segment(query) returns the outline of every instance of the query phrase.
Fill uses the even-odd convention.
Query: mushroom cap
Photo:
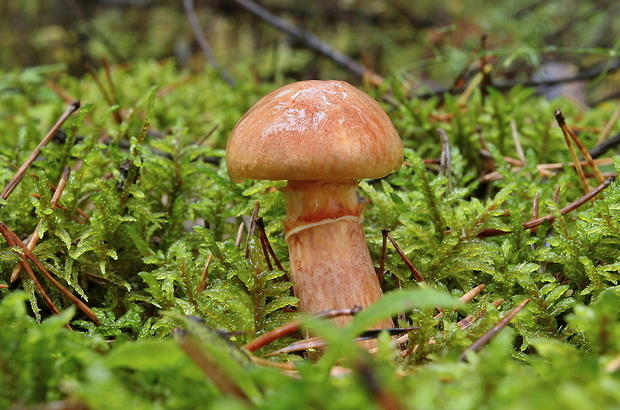
[[[261,98],[239,121],[234,128],[227,144],[227,164],[229,175],[233,181],[240,182],[246,179],[286,180],[337,180],[379,178],[397,170],[403,162],[403,148],[402,141],[389,118],[376,101],[366,94],[346,82],[310,80],[293,83],[280,88]]]

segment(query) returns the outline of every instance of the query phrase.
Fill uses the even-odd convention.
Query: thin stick
[[[571,139],[573,140],[584,157],[588,164],[592,169],[596,179],[599,184],[603,182],[604,178],[600,172],[593,159],[588,151],[569,125],[566,122],[564,117],[559,109],[556,112],[556,119],[558,123],[562,129],[563,133],[566,132]]]
[[[31,260],[46,278],[60,291],[68,298],[96,324],[101,325],[97,317],[87,305],[74,295],[52,276],[38,259],[24,244],[21,240],[7,225],[0,221],[0,232],[8,241],[7,237],[10,237],[15,245],[21,248],[26,257]]]
[[[200,280],[196,289],[196,293],[201,293],[206,287],[206,280],[209,266],[213,258],[213,254],[210,254],[207,259],[202,272]]]
[[[446,133],[443,129],[439,128],[438,127],[437,131],[439,135],[441,142],[442,147],[440,161],[440,174],[448,179],[447,190],[448,194],[452,192],[452,186],[451,151],[449,139]]]
[[[60,311],[55,305],[45,290],[36,276],[34,272],[27,262],[26,256],[22,253],[16,252],[19,257],[19,262],[21,266],[25,269],[29,276],[33,281],[37,289],[52,312],[54,314],[59,314]],[[8,245],[12,247],[19,247],[12,236],[4,231],[0,229],[0,232],[5,239]]]
[[[112,71],[109,61],[105,58],[103,58],[102,63],[106,77],[106,80],[110,89],[111,97],[114,101],[114,105],[120,105],[120,101],[119,99],[117,90],[113,80]],[[119,116],[121,115],[118,109],[117,111],[119,114]]]
[[[200,346],[200,342],[194,337],[190,335],[181,335],[177,340],[178,345],[194,362],[222,393],[229,395],[246,402],[251,402],[248,397],[239,386],[222,367],[214,357],[206,352],[205,349]]]
[[[387,233],[390,231],[386,228],[382,228],[381,232],[382,234],[382,250],[381,254],[379,272],[377,273],[377,277],[380,284],[383,283],[383,279],[385,274],[385,266],[387,251]]]
[[[416,280],[419,282],[425,282],[422,276],[415,266],[411,263],[402,250],[391,235],[388,229],[386,235],[405,264],[411,272]]]
[[[566,163],[554,163],[540,164],[536,166],[539,171],[544,170],[557,170],[561,169],[566,165],[573,167],[575,167],[575,162],[570,162]],[[600,158],[591,160],[596,166],[604,165],[609,165],[613,164],[613,158]],[[589,165],[588,161],[582,160],[584,161],[579,161],[579,165]]]
[[[215,124],[203,137],[201,137],[199,141],[195,142],[197,143],[195,144],[199,146],[203,144],[205,140],[211,136],[219,127],[219,124]]]
[[[247,259],[249,258],[250,250],[250,238],[254,235],[256,227],[256,219],[258,216],[260,207],[260,203],[257,201],[255,204],[251,217],[250,221],[250,225],[248,229],[245,252],[245,258]]]
[[[346,55],[335,50],[321,40],[313,34],[290,24],[273,14],[265,8],[251,0],[233,0],[239,5],[279,30],[305,43],[306,47],[325,56],[354,74],[362,78],[366,78],[372,85],[377,86],[381,85],[384,79],[378,74],[364,67]]]
[[[541,193],[537,192],[534,197],[533,200],[531,214],[531,219],[534,220],[538,219],[539,217],[540,198],[540,194]],[[536,233],[537,229],[537,227],[535,227],[530,230],[532,234]]]
[[[585,203],[594,197],[608,187],[615,180],[616,176],[612,176],[607,178],[603,183],[593,190],[560,210],[560,214],[563,215],[577,208]],[[526,222],[522,225],[524,229],[531,229],[538,226],[542,225],[546,221],[552,222],[556,219],[554,214],[549,214],[545,216],[532,221]]]
[[[86,70],[90,75],[93,79],[99,90],[102,94],[107,103],[111,106],[116,106],[117,102],[104,86],[95,69],[89,64],[85,64],[84,66]],[[117,124],[121,124],[123,121],[123,117],[118,108],[112,112],[114,119]]]
[[[576,170],[580,181],[586,195],[590,191],[590,187],[586,179],[582,168],[578,158],[574,149],[571,142],[571,139],[566,130],[564,126],[565,122],[564,118],[561,113],[561,112],[558,108],[554,114],[557,122],[561,129],[567,147],[575,165]]]
[[[511,132],[517,153],[522,164],[525,165],[526,163],[526,159],[520,140],[520,135],[517,128],[516,122],[514,118],[511,118],[510,123]]]
[[[316,348],[322,348],[328,346],[328,342],[325,338],[319,337],[314,337],[312,338],[304,339],[292,343],[282,348],[264,355],[264,357],[269,357],[276,356],[281,354],[294,352]],[[419,327],[407,327],[403,328],[376,329],[365,331],[360,337],[354,339],[354,341],[363,341],[377,338],[381,332],[385,332],[392,336],[407,333],[407,334],[402,337],[408,338],[408,333],[414,330],[419,329]],[[372,354],[376,353],[376,348],[373,348],[368,352]]]
[[[239,247],[241,243],[243,235],[243,232],[245,227],[244,222],[241,222],[238,228],[236,237],[235,242],[235,247]]]
[[[512,320],[532,299],[526,299],[517,306],[517,307],[510,312],[488,331],[478,339],[464,352],[460,356],[460,361],[466,361],[467,359],[466,353],[469,351],[478,352],[487,344],[504,328],[509,324]]]
[[[616,106],[616,107],[611,117],[607,122],[604,127],[599,136],[596,143],[597,146],[604,142],[611,132],[614,125],[620,117],[620,101]]]
[[[196,40],[204,55],[211,65],[231,87],[235,85],[235,82],[226,70],[222,69],[218,63],[207,38],[202,29],[195,9],[193,0],[185,0],[183,1],[186,14]]]
[[[273,264],[272,266],[270,255],[265,240],[262,238],[266,237],[264,230],[264,226],[263,222],[262,217],[258,217],[255,222],[257,227],[258,234],[259,240],[264,257],[268,270],[271,271],[273,270]],[[260,230],[262,226],[262,231]]]
[[[53,211],[56,208],[61,195],[65,187],[71,170],[70,167],[65,167],[60,179],[58,185],[55,190],[50,202],[50,207]],[[43,219],[41,218],[32,234],[30,236],[30,240],[28,240],[27,247],[32,251],[38,242],[40,238],[38,233],[43,222]],[[19,278],[22,268],[21,264],[18,264],[13,270],[10,279],[10,283],[15,282]]]
[[[256,227],[259,239],[262,247],[265,254],[265,259],[268,260],[270,256],[279,270],[284,271],[283,266],[277,257],[270,243],[266,233],[263,218],[259,217],[256,221]]]
[[[481,293],[484,289],[486,285],[482,284],[473,288],[460,297],[459,300],[464,303],[468,303]],[[436,315],[435,314],[434,319],[438,319],[443,317],[445,312],[441,311]]]
[[[478,320],[486,315],[488,311],[484,310],[476,314],[472,314],[457,322],[457,324],[461,330],[465,330],[472,325]],[[492,305],[497,308],[503,303],[504,299],[500,299],[493,302],[492,301]]]
[[[80,108],[80,102],[76,100],[68,106],[64,113],[60,117],[48,133],[41,141],[22,165],[0,194],[0,199],[7,199],[13,190],[19,183],[24,176],[27,170],[40,154],[42,148],[50,142],[56,133],[64,123],[68,117]]]
[[[280,326],[273,330],[260,336],[242,347],[249,352],[253,352],[271,343],[272,342],[289,334],[299,331],[305,321],[301,320],[295,320]],[[314,317],[319,318],[324,318],[328,319],[341,316],[350,316],[358,313],[360,309],[358,306],[352,309],[337,309],[329,310],[317,313]]]

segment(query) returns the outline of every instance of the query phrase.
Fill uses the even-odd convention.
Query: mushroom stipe
[[[287,186],[281,190],[286,198],[285,238],[289,248],[289,258],[294,294],[300,300],[299,311],[312,313],[332,309],[344,309],[356,306],[368,307],[381,297],[382,293],[361,227],[363,204],[358,203],[356,192],[359,180],[363,178],[381,178],[399,169],[403,160],[403,148],[402,141],[390,120],[378,103],[365,93],[342,81],[313,81],[296,82],[280,88],[263,97],[242,117],[233,130],[227,145],[227,168],[232,181],[239,182],[249,179],[288,180]],[[374,329],[393,328],[391,317],[373,325]],[[340,325],[347,324],[349,317],[331,319]],[[359,342],[369,349],[375,345],[374,341]]]

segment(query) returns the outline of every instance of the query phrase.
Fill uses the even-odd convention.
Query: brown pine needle
[[[244,223],[245,222],[241,222],[238,228],[236,237],[235,242],[235,247],[239,247],[241,243],[244,229],[245,228]]]
[[[487,312],[486,310],[483,311],[476,314],[472,314],[457,322],[458,325],[461,330],[465,330],[472,325],[478,320],[485,316]],[[497,308],[503,303],[504,299],[500,299],[493,302],[492,301],[492,305]]]
[[[565,119],[559,109],[556,112],[556,118],[559,124],[562,129],[563,133],[566,132],[570,138],[574,141],[580,151],[588,164],[591,168],[597,181],[599,184],[603,182],[604,178],[592,158],[588,151],[569,125],[565,121]]]
[[[469,351],[478,352],[486,345],[503,329],[511,322],[514,318],[532,299],[526,299],[522,302],[510,312],[488,331],[478,339],[464,352],[460,356],[460,361],[466,361],[467,359],[466,353]]]
[[[80,102],[77,100],[70,104],[47,134],[40,142],[30,155],[18,170],[12,179],[8,183],[0,195],[0,199],[7,199],[13,190],[19,183],[26,173],[27,170],[40,154],[42,148],[50,142],[56,133],[68,118],[72,114],[80,108]]]
[[[206,287],[206,280],[208,272],[209,266],[213,258],[213,254],[210,254],[208,257],[202,272],[200,280],[196,290],[196,293],[201,293]]]
[[[96,324],[101,325],[97,317],[94,313],[87,305],[74,295],[52,276],[38,259],[25,245],[21,240],[7,225],[0,221],[0,232],[8,243],[14,243],[14,246],[21,248],[24,256],[31,260],[43,275],[60,291],[68,298],[88,317]]]
[[[222,393],[234,396],[246,402],[250,401],[248,397],[238,385],[221,366],[216,359],[209,354],[200,346],[200,342],[191,335],[181,335],[177,341],[178,345],[194,362]]]
[[[464,303],[467,303],[471,301],[483,291],[486,286],[486,285],[482,284],[473,288],[460,297],[459,300],[460,301]],[[443,311],[442,311],[433,317],[436,319],[442,318],[444,314]]]
[[[422,276],[415,266],[411,262],[406,256],[400,247],[396,242],[389,232],[390,231],[386,228],[381,232],[385,232],[386,237],[388,238],[403,261],[418,282],[425,282]]]
[[[55,209],[59,201],[61,195],[66,185],[70,172],[70,168],[66,167],[63,172],[59,181],[58,185],[55,190],[50,202],[50,206],[53,211]],[[30,234],[30,239],[27,244],[28,248],[32,251],[38,242],[39,240],[39,230],[44,220],[40,219],[35,229],[31,235]],[[19,278],[22,268],[21,264],[18,264],[13,270],[10,278],[10,282],[13,283]]]
[[[613,127],[620,117],[620,101],[616,106],[616,107],[611,117],[605,125],[598,138],[596,144],[597,147],[606,140],[609,136]]]
[[[280,326],[273,330],[260,336],[242,347],[249,352],[253,352],[261,348],[282,337],[300,330],[303,323],[303,320],[295,320]],[[339,309],[329,310],[317,313],[314,317],[323,318],[332,318],[340,316],[348,316],[356,314],[360,308],[358,307],[351,309]]]
[[[575,151],[572,145],[570,137],[567,132],[565,126],[565,120],[559,109],[557,109],[554,114],[557,122],[561,129],[567,147],[575,165],[576,170],[580,181],[586,195],[590,191],[590,187],[587,181],[580,163]]]
[[[464,303],[467,303],[471,301],[483,291],[486,286],[485,284],[482,284],[475,287],[460,297],[459,300]]]
[[[279,270],[284,271],[283,267],[276,255],[270,243],[265,230],[264,222],[262,217],[258,217],[256,220],[256,226],[259,239],[264,253],[265,259],[268,263],[270,271],[272,269],[270,259],[272,258],[276,266]]]
[[[591,199],[601,192],[610,185],[615,180],[616,176],[612,176],[607,178],[603,183],[593,190],[560,210],[560,214],[564,215],[573,210],[584,204]],[[522,225],[524,229],[531,229],[538,226],[542,225],[546,221],[552,222],[556,219],[554,214],[549,214],[545,216],[532,221],[526,222]]]
[[[250,255],[250,238],[254,235],[256,227],[256,219],[258,216],[260,208],[260,203],[257,201],[255,204],[251,217],[247,235],[245,251],[245,258],[248,259]]]
[[[378,270],[377,276],[379,283],[382,284],[385,273],[385,264],[387,252],[387,233],[390,231],[386,228],[382,228],[381,233],[382,231],[382,250],[381,254],[379,272]]]
[[[29,276],[32,280],[35,286],[41,295],[53,314],[59,314],[60,312],[43,287],[32,269],[28,263],[26,256],[22,253],[16,251],[20,259],[19,263],[26,271]],[[0,229],[0,233],[2,234],[6,241],[9,246],[13,247],[17,247],[19,246],[11,235],[7,233]]]

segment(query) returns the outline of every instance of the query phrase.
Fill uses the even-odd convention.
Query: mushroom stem
[[[287,206],[287,215],[285,223],[286,238],[289,248],[290,264],[294,293],[300,300],[299,310],[305,312],[317,312],[330,309],[351,308],[358,305],[364,308],[370,306],[383,295],[373,265],[361,225],[363,204],[358,203],[356,192],[358,181],[354,180],[344,181],[289,181],[287,187],[282,190],[286,198]],[[374,326],[374,328],[388,328],[393,327],[392,319],[388,318]],[[347,316],[333,319],[341,327],[350,320]]]

